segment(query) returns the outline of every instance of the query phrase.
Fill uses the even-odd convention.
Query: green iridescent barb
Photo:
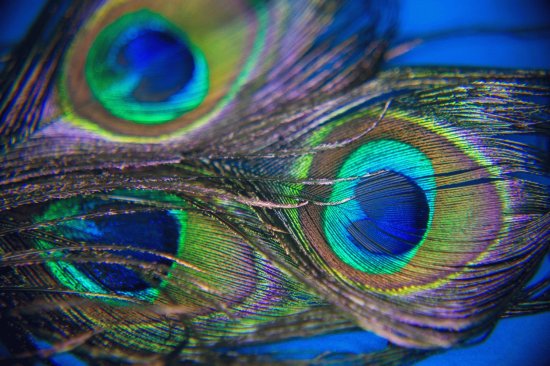
[[[113,365],[124,364],[350,364],[407,365],[449,347],[471,344],[487,335],[500,318],[549,310],[547,278],[525,287],[547,252],[550,223],[547,175],[548,152],[536,148],[524,135],[548,136],[550,80],[547,72],[464,70],[444,68],[395,68],[379,71],[395,26],[395,4],[373,1],[122,0],[78,2],[52,0],[29,35],[30,52],[12,55],[15,63],[35,56],[27,67],[6,67],[12,100],[3,99],[0,210],[0,362]],[[373,340],[363,349],[342,349],[332,340],[321,350],[319,336],[338,337],[345,333]],[[296,337],[305,343],[294,353]]]

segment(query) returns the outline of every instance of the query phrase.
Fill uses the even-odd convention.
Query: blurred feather
[[[2,133],[0,229],[0,273],[4,361],[32,364],[39,359],[56,364],[59,354],[68,353],[77,361],[98,364],[283,364],[365,364],[396,365],[414,362],[449,347],[470,344],[486,337],[499,318],[548,311],[548,279],[525,286],[548,251],[550,224],[548,186],[540,181],[548,176],[548,152],[525,142],[525,136],[548,135],[550,84],[548,72],[441,68],[400,68],[378,71],[395,27],[396,4],[371,1],[236,1],[220,3],[200,1],[142,1],[49,2],[21,47],[13,52],[2,72]],[[249,348],[295,338],[311,337],[367,329],[387,339],[370,349],[352,353],[334,349],[304,357],[271,350],[248,352]]]

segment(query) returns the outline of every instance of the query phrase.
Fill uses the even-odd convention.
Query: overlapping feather
[[[203,111],[179,111],[179,117],[150,126],[110,113],[86,82],[82,50],[90,50],[94,26],[101,28],[125,13],[142,28],[141,6],[173,18],[179,1],[165,4],[92,1],[81,7],[69,2],[61,10],[49,9],[46,13],[78,12],[71,21],[82,27],[68,53],[64,52],[72,33],[51,44],[52,53],[41,54],[29,67],[27,52],[15,55],[2,105],[3,141],[0,219],[2,327],[16,336],[3,339],[9,361],[55,360],[55,355],[67,350],[81,361],[99,364],[140,363],[316,363],[399,364],[419,359],[440,348],[464,344],[487,334],[499,317],[548,310],[548,285],[544,282],[522,291],[547,249],[550,225],[548,188],[536,177],[547,176],[547,153],[525,144],[525,136],[548,135],[550,87],[548,73],[415,68],[390,70],[374,74],[392,29],[394,9],[374,2],[298,1],[237,2],[243,7],[227,7],[229,23],[202,21],[217,34],[250,34],[243,69],[224,76],[236,81]],[[354,355],[324,354],[313,360],[284,359],[273,355],[247,355],[242,346],[358,328],[375,332],[393,343],[381,351]],[[45,27],[64,27],[68,17],[45,21]],[[30,104],[11,103],[20,94],[36,96]],[[61,62],[65,65],[52,92],[53,72]],[[207,14],[199,1],[191,14]],[[43,81],[31,92],[27,90],[37,78]],[[39,40],[30,53],[50,42]],[[193,30],[183,29],[194,43]],[[191,24],[184,13],[180,24]]]

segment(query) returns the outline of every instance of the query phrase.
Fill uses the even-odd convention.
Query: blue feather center
[[[178,248],[179,226],[176,220],[167,212],[157,211],[156,212],[134,213],[112,216],[104,216],[92,219],[68,221],[62,225],[67,239],[84,242],[88,245],[100,245],[111,244],[121,246],[130,246],[138,250],[126,250],[117,252],[112,256],[130,261],[139,261],[155,263],[159,265],[171,266],[170,260],[140,250],[149,250],[161,253],[176,255]],[[140,274],[126,265],[107,263],[88,263],[84,264],[75,264],[75,268],[88,276],[92,280],[106,288],[116,292],[133,292],[145,290],[154,286],[144,280]]]
[[[367,180],[362,184],[358,184],[355,188],[356,197],[364,216],[358,220],[351,222],[347,227],[349,238],[359,250],[377,254],[404,254],[420,243],[427,229],[429,217],[429,208],[426,196],[422,190],[412,179],[395,172],[388,172],[383,175],[384,183],[373,177]]]
[[[191,80],[195,71],[195,63],[193,55],[188,46],[171,33],[145,29],[144,31],[117,50],[117,64],[129,72],[140,75],[140,82],[132,94],[139,102],[156,102],[165,101],[174,94],[183,89]]]

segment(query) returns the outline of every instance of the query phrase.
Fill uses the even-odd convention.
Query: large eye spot
[[[120,118],[142,124],[156,124],[169,121],[200,105],[208,92],[208,73],[206,61],[201,51],[190,43],[184,33],[161,16],[146,10],[142,10],[138,12],[127,14],[105,28],[97,37],[90,50],[86,64],[86,77],[93,94],[109,112]]]
[[[430,227],[434,211],[435,193],[435,185],[433,168],[428,158],[419,150],[405,143],[393,140],[376,140],[365,144],[354,151],[345,159],[337,176],[340,180],[333,186],[329,201],[333,204],[324,209],[323,224],[325,237],[330,247],[340,260],[359,271],[375,274],[386,274],[398,272],[413,258],[426,237]]]
[[[79,30],[65,57],[54,99],[60,106],[61,120],[111,140],[136,143],[154,143],[180,137],[208,124],[216,124],[239,100],[235,99],[261,65],[259,61],[266,51],[269,24],[268,3],[242,0],[170,0],[105,1]]]
[[[55,202],[49,205],[41,216],[34,218],[39,223],[56,222],[45,226],[45,231],[52,235],[52,240],[42,238],[37,240],[37,247],[44,250],[73,248],[66,252],[58,252],[46,262],[47,268],[61,284],[75,291],[102,294],[113,293],[152,301],[157,297],[159,288],[163,287],[163,274],[156,277],[143,275],[143,264],[152,264],[157,268],[171,268],[173,263],[167,256],[177,256],[182,249],[186,238],[187,215],[183,210],[157,210],[131,211],[109,214],[114,202],[94,197],[79,197]],[[132,197],[143,193],[121,190],[120,194]],[[170,200],[170,195],[156,197],[156,199]],[[76,250],[74,245],[81,245],[82,251]],[[71,260],[63,260],[68,253]],[[60,237],[64,240],[58,245]]]

